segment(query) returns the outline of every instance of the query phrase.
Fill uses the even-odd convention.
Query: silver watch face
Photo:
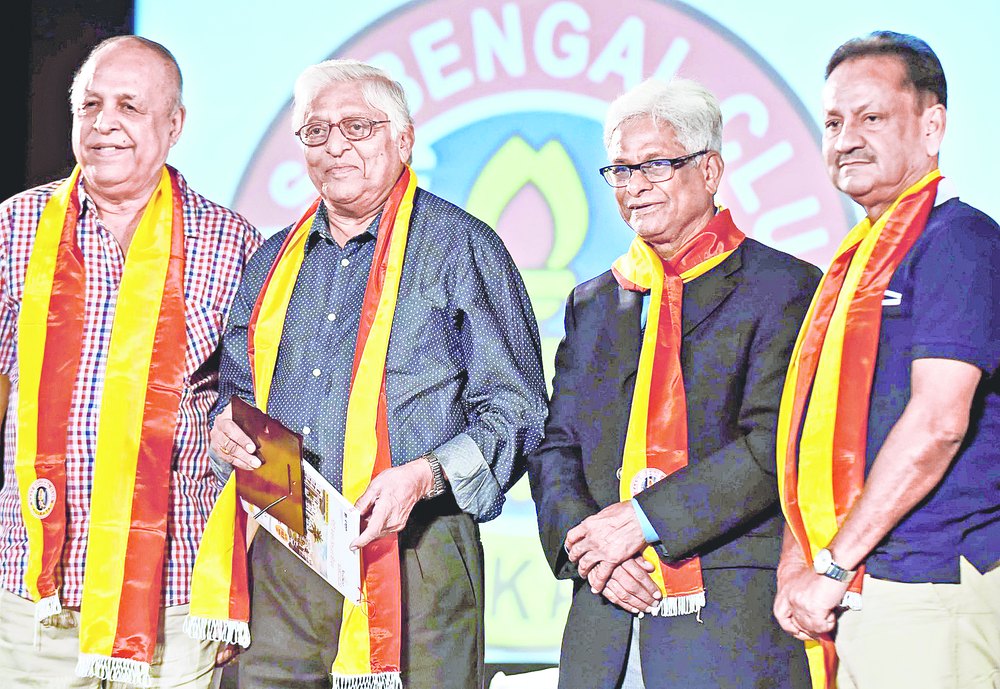
[[[813,562],[814,571],[818,574],[825,574],[833,563],[831,553],[828,549],[824,548],[816,552]]]

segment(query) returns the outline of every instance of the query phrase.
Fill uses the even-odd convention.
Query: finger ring
[[[226,443],[220,447],[221,452],[226,455],[231,455],[233,450],[233,444],[231,439],[227,439]]]

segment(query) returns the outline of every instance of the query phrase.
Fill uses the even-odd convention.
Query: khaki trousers
[[[836,642],[840,663],[837,689],[891,689],[897,687],[912,689],[1000,689],[1000,568],[981,574],[963,557],[960,566],[961,580],[959,584],[912,584],[887,581],[865,576],[863,588],[863,610],[846,611],[839,620]]]
[[[74,625],[70,628],[38,627],[37,646],[35,640],[34,603],[0,589],[0,686],[21,689],[124,689],[129,685],[76,676],[75,671],[79,649],[79,612],[69,611]],[[157,645],[151,671],[154,687],[165,689],[207,689],[212,685],[216,644],[194,641],[184,633],[182,627],[189,605],[166,608],[161,615]]]

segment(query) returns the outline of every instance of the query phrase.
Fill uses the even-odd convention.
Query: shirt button
[[[309,435],[311,431],[310,427],[306,426],[304,426],[302,430],[302,434],[305,435]]]
[[[321,374],[321,370],[317,368],[314,368],[312,372],[313,377],[319,377]]]
[[[341,265],[345,267],[348,266],[349,266],[350,262],[347,258],[345,258],[340,261]]]
[[[334,313],[329,313],[327,316],[328,321],[334,321],[336,318],[336,314]]]

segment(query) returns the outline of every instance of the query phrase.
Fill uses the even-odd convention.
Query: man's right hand
[[[662,597],[658,587],[650,576],[655,567],[640,555],[626,560],[614,568],[608,581],[601,593],[608,601],[633,614],[651,611],[659,602]]]
[[[261,464],[260,460],[252,455],[256,450],[254,443],[232,419],[232,406],[230,402],[216,418],[210,433],[210,447],[215,457],[230,464],[235,468],[250,470],[258,468]]]
[[[220,668],[225,666],[234,661],[243,650],[239,645],[224,643],[219,644],[216,654],[215,667]]]

